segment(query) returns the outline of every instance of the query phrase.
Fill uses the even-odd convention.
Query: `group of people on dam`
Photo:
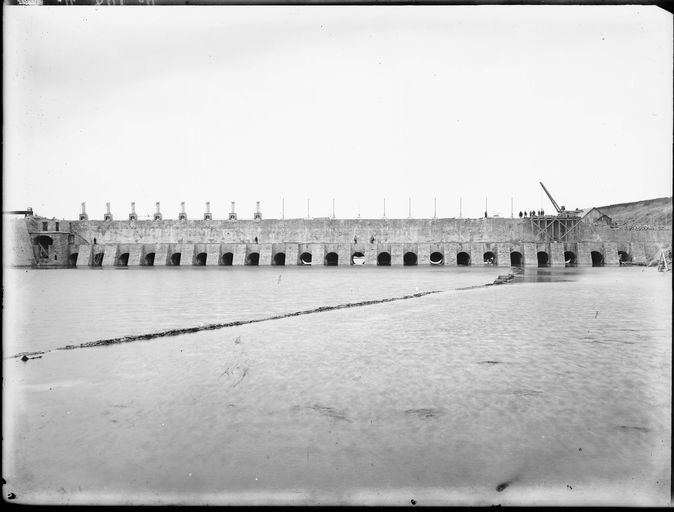
[[[532,210],[527,213],[527,211],[522,212],[521,210],[519,213],[519,217],[522,218],[541,216],[542,216],[546,215],[543,209],[541,209],[536,211]]]

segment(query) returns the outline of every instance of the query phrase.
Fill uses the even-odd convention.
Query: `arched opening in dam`
[[[303,252],[300,256],[300,263],[303,265],[311,265],[312,263],[312,254],[308,252]]]
[[[205,266],[207,261],[207,253],[203,252],[196,255],[195,264],[198,266]]]
[[[361,252],[354,252],[352,255],[351,260],[351,264],[354,265],[363,265],[365,260],[365,255]]]
[[[443,253],[435,251],[437,252],[432,252],[430,256],[430,263],[434,265],[440,265],[444,264],[444,258]]]
[[[522,266],[522,255],[519,251],[514,251],[510,253],[510,262],[512,267],[518,267]]]
[[[538,267],[548,267],[549,265],[549,258],[547,253],[543,251],[539,251],[538,253],[537,251],[537,257]]]
[[[222,255],[221,260],[221,265],[227,266],[231,266],[233,263],[233,253],[229,252],[227,252]]]
[[[591,251],[592,266],[595,267],[600,267],[604,265],[604,258],[601,252],[595,251]]]
[[[285,264],[286,257],[285,253],[281,252],[275,254],[273,260],[273,264],[279,266],[284,266]]]
[[[575,254],[571,251],[565,251],[564,254],[565,266],[568,267],[572,267],[577,265],[577,259]]]
[[[469,266],[470,264],[470,256],[468,253],[464,252],[459,252],[457,255],[457,265],[464,266]]]
[[[259,265],[259,253],[255,252],[254,252],[252,253],[251,253],[247,256],[245,264],[249,266],[255,266]]]
[[[338,264],[338,260],[339,258],[337,253],[333,252],[330,252],[326,254],[324,262],[326,266],[337,266]]]
[[[76,266],[78,257],[78,253],[73,253],[69,255],[69,257],[68,262],[70,266]]]
[[[390,253],[386,252],[382,252],[378,254],[377,259],[377,265],[380,266],[390,266],[391,264],[391,257]]]
[[[173,253],[170,258],[170,265],[177,266],[179,266],[181,261],[181,253]]]
[[[44,235],[39,235],[34,240],[34,245],[37,245],[40,252],[40,257],[47,257],[47,255],[49,248],[53,243],[53,239],[51,237]]]
[[[403,257],[403,265],[406,266],[413,266],[417,265],[417,256],[415,253],[411,252],[406,252]]]
[[[618,255],[619,263],[628,262],[632,261],[632,259],[629,254],[625,251],[618,251]]]
[[[154,266],[155,258],[155,253],[153,252],[151,253],[149,253],[145,256],[144,261],[145,266]]]
[[[496,265],[496,256],[493,252],[489,251],[488,251],[483,254],[483,260],[484,264],[491,265]]]
[[[128,266],[129,254],[130,253],[124,253],[119,256],[117,264],[119,266],[124,267]]]

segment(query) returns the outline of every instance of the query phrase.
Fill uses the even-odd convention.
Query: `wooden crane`
[[[546,188],[542,182],[539,183],[545,192],[552,203],[558,214],[558,215],[568,217],[577,217],[583,210],[566,210],[564,206],[559,207],[557,203]]]
[[[579,214],[582,210],[575,210],[567,211],[564,206],[560,207],[543,184],[539,182],[545,192],[552,203],[557,212],[557,216],[534,216],[529,218],[528,221],[535,236],[542,242],[566,242],[572,239],[574,233],[578,228],[581,222]]]

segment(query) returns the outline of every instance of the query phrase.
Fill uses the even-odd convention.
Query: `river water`
[[[671,274],[643,268],[528,269],[511,284],[462,290],[492,281],[507,268],[390,267],[308,268],[296,267],[204,268],[5,270],[4,299],[3,478],[5,495],[20,503],[83,504],[275,504],[508,505],[668,505],[670,501],[671,379]],[[297,316],[220,329],[93,348],[57,349],[95,340],[241,320],[259,319],[324,306],[404,296],[433,289],[442,292],[411,299]],[[40,353],[27,361],[12,356],[23,352]]]

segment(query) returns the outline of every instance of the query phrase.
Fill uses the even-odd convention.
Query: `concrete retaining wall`
[[[252,263],[251,255],[258,254],[260,266],[273,265],[276,254],[285,253],[285,265],[299,265],[302,252],[312,254],[312,266],[324,266],[327,253],[337,253],[340,266],[352,265],[352,255],[357,252],[365,254],[365,265],[377,265],[377,256],[383,252],[390,254],[391,265],[403,265],[405,254],[409,252],[416,254],[417,265],[430,265],[430,255],[434,252],[442,253],[444,266],[457,266],[459,253],[468,253],[471,265],[483,265],[484,253],[494,253],[497,266],[510,267],[512,252],[520,252],[523,266],[539,266],[537,253],[546,252],[549,267],[565,266],[565,252],[573,253],[577,266],[591,266],[595,252],[595,264],[619,265],[618,251],[625,251],[634,262],[646,262],[662,248],[671,246],[672,230],[650,231],[627,231],[583,224],[579,225],[574,238],[563,243],[553,240],[541,240],[525,219],[418,219],[356,220],[304,219],[248,221],[89,221],[49,221],[38,218],[26,218],[4,223],[11,238],[6,246],[11,265],[82,266],[99,264],[104,267],[121,265],[120,256],[128,253],[128,266],[148,265],[148,254],[154,254],[154,266],[170,265],[172,254],[180,254],[179,266],[192,266],[204,261],[196,259],[199,254],[206,254],[206,266],[223,265],[223,255],[231,253],[232,265],[239,266]],[[47,256],[37,263],[35,256],[38,249],[34,242],[39,235],[49,236],[54,240]],[[76,261],[68,257],[77,253]]]

